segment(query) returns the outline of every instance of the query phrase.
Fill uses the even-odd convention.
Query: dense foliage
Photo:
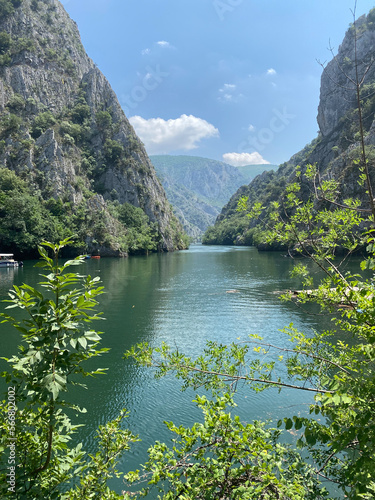
[[[67,269],[71,266],[82,264],[82,256],[60,265],[58,261],[59,254],[68,240],[56,245],[46,243],[39,248],[42,259],[39,265],[45,272],[39,289],[24,285],[14,288],[10,293],[8,310],[15,307],[27,313],[21,321],[7,313],[2,313],[3,320],[12,324],[22,334],[23,342],[18,354],[6,360],[10,368],[2,374],[8,385],[7,399],[2,402],[0,413],[0,494],[2,498],[11,497],[17,499],[50,499],[123,498],[110,491],[106,483],[107,479],[117,474],[115,467],[116,460],[135,438],[129,431],[121,429],[120,425],[126,413],[98,429],[98,452],[88,459],[81,445],[71,446],[69,441],[78,428],[71,420],[69,408],[76,413],[86,411],[69,402],[69,388],[83,377],[103,373],[102,369],[87,372],[82,364],[87,360],[104,353],[107,349],[97,349],[101,334],[90,328],[90,323],[101,318],[95,311],[98,296],[102,293],[98,278],[84,277]],[[53,258],[49,257],[47,250],[51,250]]]
[[[223,209],[214,226],[209,227],[205,233],[202,240],[203,244],[212,245],[212,244],[227,245],[257,245],[259,242],[257,238],[257,231],[255,226],[244,213],[237,210],[238,200],[245,195],[251,198],[261,199],[264,204],[268,204],[282,193],[286,183],[285,176],[277,176],[274,171],[266,172],[259,176],[248,186],[244,186],[240,188]]]
[[[14,9],[20,6],[22,2],[22,0],[0,0],[0,18],[6,16],[10,14],[14,11]]]
[[[203,413],[203,423],[196,423],[192,428],[178,427],[171,422],[167,423],[168,429],[176,435],[173,448],[169,448],[163,443],[157,443],[149,449],[149,460],[144,466],[142,475],[139,471],[126,475],[129,482],[148,482],[149,486],[143,489],[139,496],[147,495],[155,486],[159,493],[158,497],[167,500],[177,499],[212,500],[226,499],[235,500],[287,498],[297,500],[304,498],[313,500],[321,498],[314,475],[313,469],[302,461],[300,455],[279,442],[280,431],[266,427],[264,423],[256,421],[243,424],[237,416],[232,417],[230,410],[234,403],[228,393],[211,400],[206,397],[197,397],[196,403]]]
[[[84,202],[77,206],[73,206],[70,202],[52,198],[44,200],[39,190],[20,178],[11,170],[4,168],[0,168],[0,242],[2,251],[11,251],[23,256],[36,257],[35,250],[38,244],[43,240],[57,241],[68,236],[76,235],[76,240],[72,250],[86,252],[88,236],[94,239],[100,244],[110,244],[107,226],[119,220],[117,242],[122,251],[132,254],[139,253],[146,253],[158,250],[159,236],[157,224],[149,221],[143,210],[126,203],[122,205],[117,202],[109,206],[114,220],[109,219],[107,214],[103,211],[90,209]]]
[[[39,242],[44,239],[53,240],[63,236],[65,232],[62,222],[49,211],[37,193],[33,193],[26,182],[21,179],[13,172],[4,168],[0,168],[0,235],[1,247],[3,251],[16,249],[23,254],[27,254],[30,250],[34,250]]]

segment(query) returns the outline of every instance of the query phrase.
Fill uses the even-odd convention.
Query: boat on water
[[[23,262],[21,261],[16,261],[13,254],[0,254],[0,268],[9,267],[19,267],[23,266]]]

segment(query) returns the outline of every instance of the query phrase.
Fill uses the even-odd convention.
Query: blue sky
[[[329,46],[337,50],[352,19],[353,0],[181,0],[62,0],[63,5],[78,25],[86,51],[110,82],[125,112],[150,154],[183,154],[207,157],[235,164],[270,162],[277,165],[287,160],[317,136],[318,127],[316,119],[322,68],[318,62],[327,62],[332,58]],[[357,17],[375,7],[374,0],[357,0]]]

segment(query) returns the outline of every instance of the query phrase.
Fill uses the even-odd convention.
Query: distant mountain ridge
[[[222,208],[228,201],[233,193],[241,186],[248,183],[261,172],[275,168],[273,165],[251,165],[244,167],[234,167],[226,163],[211,159],[194,156],[155,155],[149,157],[166,192],[168,200],[172,205],[187,234],[195,239],[199,239],[206,229],[214,223]]]
[[[233,167],[238,170],[245,179],[246,183],[250,183],[254,178],[266,171],[277,170],[279,165],[267,163],[268,164],[251,164]]]

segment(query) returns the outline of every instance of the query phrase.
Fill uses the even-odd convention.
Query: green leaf
[[[303,424],[303,420],[301,418],[295,417],[294,416],[295,425],[294,425],[296,430],[298,430],[302,428]]]
[[[101,340],[101,337],[96,333],[98,332],[92,331],[88,331],[87,333],[86,331],[84,335],[87,340],[94,341],[96,342]]]
[[[315,445],[317,440],[315,434],[308,428],[306,428],[305,431],[305,437],[306,441],[309,446],[313,446]]]
[[[78,338],[77,339],[78,343],[85,349],[87,348],[87,339],[84,337],[80,337]]]
[[[286,430],[290,430],[293,426],[293,422],[292,419],[288,418],[283,420],[285,421],[285,428]]]

